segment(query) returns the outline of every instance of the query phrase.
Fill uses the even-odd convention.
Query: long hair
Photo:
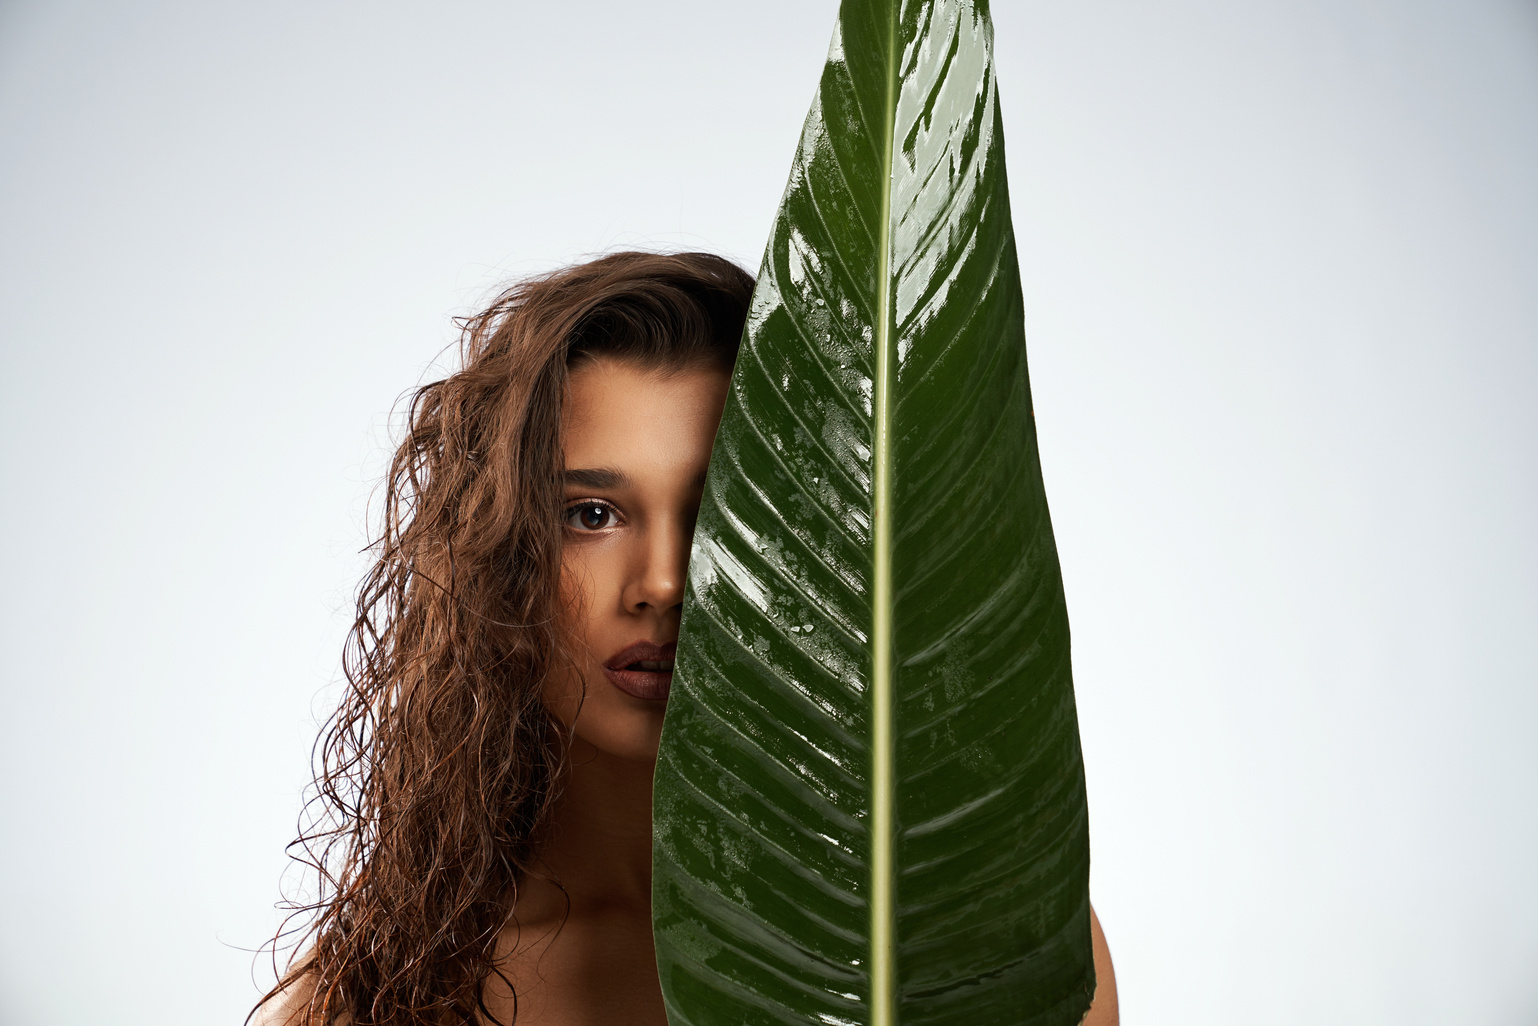
[[[715,255],[625,252],[514,284],[482,312],[461,320],[461,370],[417,389],[410,398],[406,432],[390,464],[373,566],[362,583],[342,664],[348,689],[316,745],[315,826],[304,827],[290,851],[320,880],[316,899],[292,912],[306,923],[281,982],[258,1005],[302,995],[295,1023],[393,1026],[495,1022],[482,1000],[500,930],[509,920],[520,880],[532,867],[564,770],[565,730],[541,702],[542,687],[569,663],[559,589],[561,550],[561,406],[569,365],[604,354],[661,366],[734,362],[754,281],[746,271]]]

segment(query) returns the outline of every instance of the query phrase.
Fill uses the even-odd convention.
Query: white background
[[[1538,6],[1516,0],[997,1],[997,53],[1040,432],[1069,595],[1094,844],[1093,892],[1116,957],[1127,1024],[1537,1024],[1538,1010]],[[556,3],[9,2],[0,7],[0,420],[3,442],[0,777],[0,1023],[29,1025],[238,1023],[255,995],[251,953],[269,931],[318,716],[326,711],[364,538],[362,516],[389,437],[389,410],[453,338],[451,323],[506,279],[619,246],[711,248],[756,267],[832,30],[833,0]]]

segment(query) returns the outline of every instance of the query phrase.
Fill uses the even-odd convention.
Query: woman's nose
[[[637,613],[647,608],[663,612],[682,604],[689,547],[692,532],[682,523],[670,522],[649,530],[644,538],[635,573],[625,589],[624,602],[627,612]]]

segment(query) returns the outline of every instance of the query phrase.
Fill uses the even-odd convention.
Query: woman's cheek
[[[571,730],[582,706],[584,689],[581,675],[575,666],[569,666],[553,673],[542,689],[541,698],[546,708],[567,730]]]
[[[563,624],[561,647],[569,658],[556,667],[542,690],[542,698],[547,708],[568,730],[572,727],[585,699],[585,666],[595,658],[590,643],[587,619],[592,606],[591,576],[580,551],[572,547],[563,552],[559,589],[559,598]]]

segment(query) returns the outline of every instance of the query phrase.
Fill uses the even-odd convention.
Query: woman
[[[747,272],[711,254],[619,253],[519,284],[463,325],[463,370],[417,391],[387,485],[379,558],[365,581],[344,665],[351,689],[322,737],[319,793],[336,827],[300,838],[323,880],[306,951],[255,1012],[260,1024],[518,1022],[519,1026],[665,1024],[650,928],[651,783],[678,632],[690,535],[753,284]],[[1114,982],[1095,923],[1100,994],[1089,1021],[1114,1022]]]

